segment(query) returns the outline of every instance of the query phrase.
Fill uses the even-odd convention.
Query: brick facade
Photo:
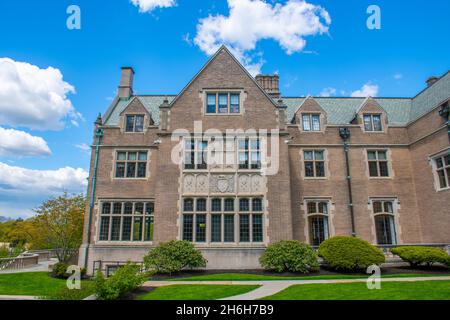
[[[132,96],[132,70],[126,67],[125,78],[121,83],[121,99],[116,100],[99,127],[103,132],[99,150],[94,204],[89,227],[90,206],[87,205],[83,243],[80,253],[80,265],[87,265],[89,274],[93,271],[94,261],[141,261],[144,254],[154,246],[162,242],[180,238],[182,230],[182,201],[187,194],[184,188],[188,174],[198,179],[198,172],[185,172],[181,164],[172,162],[172,152],[180,141],[171,137],[175,130],[184,129],[193,133],[195,121],[201,121],[202,133],[213,128],[225,133],[227,129],[279,130],[278,141],[278,170],[276,174],[260,177],[258,172],[252,172],[260,189],[244,192],[242,183],[247,179],[240,170],[222,169],[201,171],[210,188],[197,196],[209,198],[221,196],[213,193],[211,186],[213,179],[228,179],[234,183],[234,192],[223,197],[250,197],[256,195],[264,199],[264,240],[260,243],[197,243],[209,261],[208,268],[221,269],[258,268],[257,258],[267,244],[284,239],[293,239],[309,242],[309,228],[307,214],[307,200],[324,200],[329,204],[328,217],[329,237],[336,235],[351,235],[351,223],[343,143],[339,135],[339,127],[346,127],[350,129],[349,156],[356,235],[373,243],[377,243],[372,204],[372,199],[394,199],[395,205],[396,243],[401,244],[450,243],[450,211],[448,204],[450,189],[437,191],[431,156],[450,149],[445,119],[439,116],[438,106],[420,118],[404,125],[392,124],[384,109],[374,99],[367,99],[358,110],[354,120],[337,125],[328,123],[329,115],[312,96],[295,108],[294,118],[284,121],[285,113],[283,102],[268,95],[225,48],[221,48],[180,94],[154,113],[138,97]],[[99,241],[101,201],[138,201],[154,203],[153,241]],[[241,91],[241,112],[237,115],[205,115],[205,93],[210,90]],[[138,179],[119,179],[115,177],[115,161],[118,151],[147,151],[147,177]],[[305,177],[304,150],[324,150],[325,176],[317,179]],[[388,158],[389,177],[369,177],[367,150],[385,150]],[[124,131],[127,114],[144,114],[144,129],[142,133],[128,133]],[[383,132],[364,132],[363,117],[365,113],[380,113],[382,122]],[[305,132],[302,127],[302,113],[320,113],[320,132]],[[94,138],[88,195],[90,201],[94,169],[96,140]],[[121,112],[114,110],[127,99],[126,106]],[[115,111],[116,123],[108,123]],[[276,149],[268,142],[269,154]],[[278,88],[270,88],[272,94]]]

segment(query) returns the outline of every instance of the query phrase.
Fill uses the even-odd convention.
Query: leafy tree
[[[86,199],[82,194],[69,196],[66,192],[63,195],[55,198],[51,198],[43,203],[41,206],[34,210],[38,214],[31,219],[37,233],[32,239],[34,248],[39,248],[58,249],[56,254],[60,262],[68,262],[73,255],[76,249],[78,249],[82,242],[83,222]]]

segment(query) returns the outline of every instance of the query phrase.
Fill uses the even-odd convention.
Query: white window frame
[[[432,165],[434,179],[436,191],[441,191],[450,190],[450,177],[447,172],[447,169],[450,168],[450,164],[446,166],[444,157],[448,155],[450,155],[450,149],[448,149],[438,154],[431,157],[430,158]],[[446,180],[446,187],[441,187],[440,182],[438,171],[442,171],[440,170],[444,171],[444,175]],[[443,168],[438,168],[437,165],[437,161],[438,159],[442,159],[443,164]]]
[[[373,223],[375,242],[378,245],[397,245],[399,242],[398,230],[399,230],[397,221],[398,215],[398,200],[395,198],[370,198],[370,209],[372,213],[373,219],[372,218]],[[375,218],[378,216],[391,216],[392,220],[391,230],[392,244],[378,244],[377,229],[376,222]],[[381,202],[382,211],[375,213],[374,206],[374,202]],[[391,203],[392,207],[392,212],[386,212],[384,205],[387,202]]]
[[[243,111],[243,96],[242,91],[238,90],[213,90],[209,91],[205,91],[203,113],[207,116],[229,116],[242,115]],[[219,113],[219,95],[227,95],[227,112]],[[231,95],[238,95],[239,99],[239,112],[231,112]],[[208,95],[215,95],[215,113],[208,113]]]
[[[113,179],[122,180],[148,180],[150,176],[150,159],[151,153],[149,149],[115,149],[113,157],[114,158],[113,169]],[[127,177],[127,163],[130,162],[136,163],[135,171],[136,175],[135,177]],[[145,177],[137,177],[138,163],[146,163]],[[125,163],[124,173],[124,177],[117,177],[117,162]],[[137,155],[136,160],[128,160],[128,153],[136,153]],[[147,153],[147,160],[139,160],[139,153],[143,153]],[[118,160],[118,153],[126,153],[126,160]]]

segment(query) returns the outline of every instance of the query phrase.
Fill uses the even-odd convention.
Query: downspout
[[[450,119],[449,121],[450,113],[450,104],[448,101],[447,103],[443,105],[439,112],[439,115],[446,120],[446,122],[448,133],[449,141],[450,139]]]
[[[93,210],[95,202],[95,195],[97,175],[98,164],[99,150],[100,145],[104,132],[100,127],[102,123],[101,115],[99,115],[95,123],[96,127],[95,135],[96,139],[95,155],[94,164],[93,174],[91,186],[91,191],[89,207],[88,227],[87,234],[87,242],[86,251],[85,255],[84,268],[87,268],[88,264],[89,248],[90,248],[91,238],[92,220]]]
[[[349,199],[349,203],[348,205],[350,210],[351,222],[352,236],[355,237],[356,235],[355,225],[354,212],[353,200],[352,189],[351,179],[352,179],[350,170],[349,157],[349,145],[348,140],[350,137],[350,132],[349,128],[345,127],[341,127],[343,128],[339,128],[339,134],[343,141],[344,152],[345,156],[346,168],[346,175]]]

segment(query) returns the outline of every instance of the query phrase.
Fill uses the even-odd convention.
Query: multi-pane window
[[[255,198],[251,199],[243,198],[239,200],[239,242],[262,242],[263,229],[262,218],[263,206],[261,198]]]
[[[206,114],[236,114],[240,113],[240,93],[224,92],[220,92],[218,93],[208,93],[206,100]]]
[[[310,245],[317,246],[329,237],[328,216],[328,202],[324,201],[307,201],[307,212],[309,227],[309,235]]]
[[[128,132],[143,132],[144,130],[144,115],[127,115],[126,118],[126,122],[125,131]]]
[[[204,198],[183,198],[182,239],[199,243],[209,242],[207,243],[250,242],[263,242],[263,202],[262,198],[212,198],[208,200]],[[209,200],[209,207],[207,204]]]
[[[304,151],[304,161],[305,173],[305,177],[325,177],[325,164],[324,151],[322,150],[306,150],[308,151]]]
[[[369,150],[368,153],[368,159],[369,173],[370,177],[388,177],[389,175],[389,169],[387,155],[387,151],[385,150]]]
[[[207,162],[208,142],[200,139],[186,139],[184,149],[184,169],[207,169]]]
[[[382,125],[381,118],[381,114],[366,114],[363,116],[364,122],[364,130],[367,131],[382,131]]]
[[[118,151],[116,154],[116,161],[115,178],[146,178],[147,167],[148,151]]]
[[[244,139],[239,139],[238,144],[239,169],[261,169],[261,143],[259,139],[255,138],[246,138]]]
[[[436,174],[438,179],[439,185],[438,184],[439,189],[443,189],[448,188],[450,187],[450,154],[447,154],[434,158]]]
[[[150,202],[130,202],[113,201],[109,202],[102,202],[101,205],[100,224],[99,233],[99,241],[153,241],[154,210],[154,203]]]
[[[302,114],[302,121],[303,131],[319,131],[321,130],[320,125],[320,114]]]
[[[389,201],[381,200],[377,200],[372,202],[374,216],[374,220],[376,232],[377,242],[380,245],[389,245],[396,244],[396,231],[395,224],[394,205],[394,201],[390,200]]]

